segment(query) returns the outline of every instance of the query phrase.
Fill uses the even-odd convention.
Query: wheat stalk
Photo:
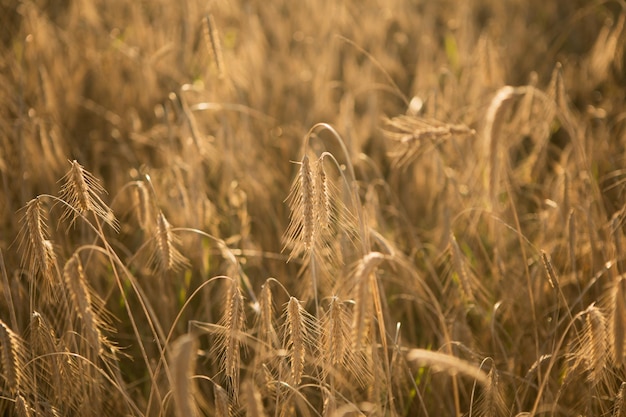
[[[613,360],[618,364],[622,365],[624,362],[624,344],[626,340],[626,278],[621,274],[615,281],[610,291],[610,315],[611,335]]]

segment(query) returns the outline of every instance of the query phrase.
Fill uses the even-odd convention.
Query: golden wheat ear
[[[64,221],[69,219],[72,225],[79,216],[83,216],[88,212],[92,212],[95,216],[111,226],[116,232],[119,231],[119,224],[112,211],[103,201],[100,197],[101,194],[106,194],[106,191],[95,176],[86,170],[75,160],[70,162],[70,169],[62,179],[63,183],[60,192],[60,197],[70,206],[65,209],[63,216]]]
[[[178,237],[172,231],[172,227],[165,216],[162,211],[159,211],[156,221],[155,249],[151,257],[150,263],[161,271],[177,271],[190,264],[188,259],[178,250],[176,246],[180,241]]]
[[[25,207],[22,222],[22,226],[19,233],[20,250],[23,252],[22,265],[27,267],[32,277],[41,272],[46,278],[51,273],[56,257],[52,243],[49,239],[49,234],[48,227],[42,200],[39,196],[28,202]]]
[[[0,362],[2,366],[2,378],[7,386],[8,392],[14,395],[25,391],[27,380],[26,376],[25,359],[27,356],[24,343],[20,337],[15,333],[0,319]]]

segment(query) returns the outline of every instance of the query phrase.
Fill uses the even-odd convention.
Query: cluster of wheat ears
[[[301,2],[242,2],[207,6],[191,0],[180,6],[164,1],[150,5],[116,0],[117,7],[106,8],[99,1],[75,0],[58,7],[27,0],[12,8],[0,2],[1,22],[20,36],[0,33],[0,233],[0,412],[9,416],[381,416],[626,416],[626,262],[624,255],[626,128],[626,5],[602,0],[578,7],[540,1],[508,2],[529,24],[510,18],[498,1],[441,2]],[[526,30],[539,26],[557,28],[557,35],[532,38]],[[498,38],[520,40],[507,50],[496,46]],[[555,12],[571,12],[568,19],[551,21]],[[542,66],[529,74],[514,66]]]

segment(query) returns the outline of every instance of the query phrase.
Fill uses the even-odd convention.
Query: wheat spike
[[[6,382],[9,392],[14,395],[24,390],[25,374],[25,369],[24,365],[26,355],[25,346],[22,340],[0,319],[0,362],[2,366],[2,372],[3,378]]]
[[[246,332],[245,325],[244,299],[239,286],[235,280],[229,280],[229,287],[224,312],[220,321],[220,328],[215,347],[221,360],[221,365],[225,374],[228,379],[233,394],[236,395],[239,389],[239,372],[241,357],[241,351],[242,335]]]
[[[595,386],[605,374],[610,352],[607,348],[609,340],[607,333],[606,319],[601,310],[593,304],[585,310],[584,319],[585,320],[583,328],[579,336],[573,343],[570,358],[572,365],[572,371],[579,370],[586,373],[588,382]]]
[[[285,322],[285,348],[289,359],[290,373],[290,384],[295,385],[299,385],[303,376],[306,357],[318,334],[318,330],[316,326],[315,318],[308,313],[302,306],[299,300],[295,297],[291,297],[285,308],[286,321]]]
[[[482,387],[482,391],[476,406],[476,415],[484,417],[494,417],[507,415],[508,409],[499,382],[499,378],[496,368],[492,367],[487,376],[487,384]]]
[[[622,382],[620,386],[619,390],[614,402],[613,409],[612,417],[626,417],[626,382]]]
[[[183,335],[173,343],[170,353],[170,358],[172,373],[172,391],[176,408],[176,413],[178,417],[193,417],[198,415],[194,398],[195,392],[193,378],[196,361],[196,354],[198,347],[198,343],[196,338],[190,335]]]
[[[155,238],[156,244],[156,250],[152,256],[152,262],[160,271],[177,271],[187,266],[190,262],[180,252],[175,245],[179,243],[178,237],[172,233],[172,228],[162,211],[159,211],[156,224],[156,234]]]
[[[384,256],[380,253],[376,252],[371,252],[361,259],[358,264],[354,274],[354,292],[353,296],[355,304],[355,312],[353,316],[352,333],[352,349],[358,352],[365,343],[369,326],[374,310],[374,303],[372,290],[371,286],[370,275],[374,273],[377,266],[384,260]]]
[[[91,294],[88,286],[83,267],[78,254],[74,254],[66,263],[63,272],[64,281],[76,314],[82,320],[84,329],[87,333],[87,340],[92,348],[96,349],[96,352],[100,352],[102,338],[99,327],[100,320],[94,311]]]
[[[63,178],[64,182],[60,191],[60,197],[68,203],[71,208],[67,207],[64,212],[63,219],[70,219],[70,224],[73,224],[80,215],[84,215],[88,212],[92,212],[95,216],[111,226],[115,231],[119,231],[119,224],[112,211],[102,200],[99,195],[107,192],[100,183],[99,180],[86,170],[75,160],[70,162],[71,168]]]
[[[208,13],[203,19],[203,32],[206,45],[207,44],[209,52],[215,63],[218,71],[218,75],[220,79],[224,79],[225,75],[224,63],[220,41],[219,37],[219,33],[212,14]]]
[[[24,254],[22,258],[22,265],[27,266],[32,276],[40,272],[48,277],[56,258],[52,243],[49,239],[49,235],[45,213],[40,196],[27,202],[23,222],[20,231],[20,247]]]
[[[259,353],[262,359],[278,345],[278,339],[274,325],[274,310],[272,293],[268,282],[266,281],[262,288],[259,299],[258,335],[261,342],[261,347]]]
[[[16,405],[15,406],[15,410],[17,417],[30,417],[34,415],[32,407],[30,407],[27,403],[25,399],[22,395],[18,394],[15,401]]]
[[[313,249],[313,241],[315,227],[314,220],[314,182],[313,175],[308,156],[305,154],[302,160],[297,180],[293,183],[289,198],[291,211],[290,220],[285,236],[285,248],[290,245],[291,249],[289,259],[299,256],[303,253],[307,253]]]
[[[152,203],[150,198],[150,194],[148,189],[142,181],[137,181],[134,190],[133,194],[136,201],[137,208],[136,212],[138,221],[140,227],[145,231],[149,230],[152,225]]]

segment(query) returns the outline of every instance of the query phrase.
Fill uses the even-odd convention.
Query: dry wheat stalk
[[[422,349],[410,349],[407,354],[407,361],[414,362],[422,366],[428,366],[432,368],[436,371],[443,371],[451,375],[461,374],[473,379],[484,387],[488,386],[490,383],[488,376],[476,366],[466,361],[454,356],[438,352]]]
[[[215,405],[215,417],[231,417],[230,408],[228,394],[224,388],[214,383],[214,389],[213,389]]]
[[[246,416],[251,417],[266,417],[267,415],[264,408],[262,399],[261,394],[252,380],[247,380],[243,385],[243,391],[245,396]]]
[[[495,207],[496,203],[496,196],[499,184],[500,177],[500,167],[499,163],[501,156],[499,145],[501,140],[500,135],[504,122],[506,113],[515,97],[523,93],[524,89],[508,86],[504,86],[497,91],[491,102],[487,111],[484,130],[484,153],[486,158],[489,162],[487,166],[488,170],[488,186],[491,205]]]
[[[193,417],[198,415],[198,411],[195,403],[194,396],[196,395],[193,380],[196,362],[196,357],[198,346],[198,342],[196,338],[190,335],[186,334],[177,339],[172,345],[170,352],[171,385],[176,409],[176,415],[179,417]]]
[[[610,291],[610,314],[609,318],[611,327],[611,340],[613,359],[616,363],[622,365],[624,362],[624,345],[626,341],[626,276],[620,275],[615,281]]]
[[[64,182],[60,191],[60,197],[67,202],[70,207],[66,208],[63,215],[64,220],[69,219],[72,225],[80,215],[84,215],[88,212],[92,212],[95,216],[111,226],[115,231],[119,231],[119,224],[112,211],[103,201],[99,195],[107,193],[97,178],[87,171],[75,160],[70,161],[71,168],[63,178]]]

